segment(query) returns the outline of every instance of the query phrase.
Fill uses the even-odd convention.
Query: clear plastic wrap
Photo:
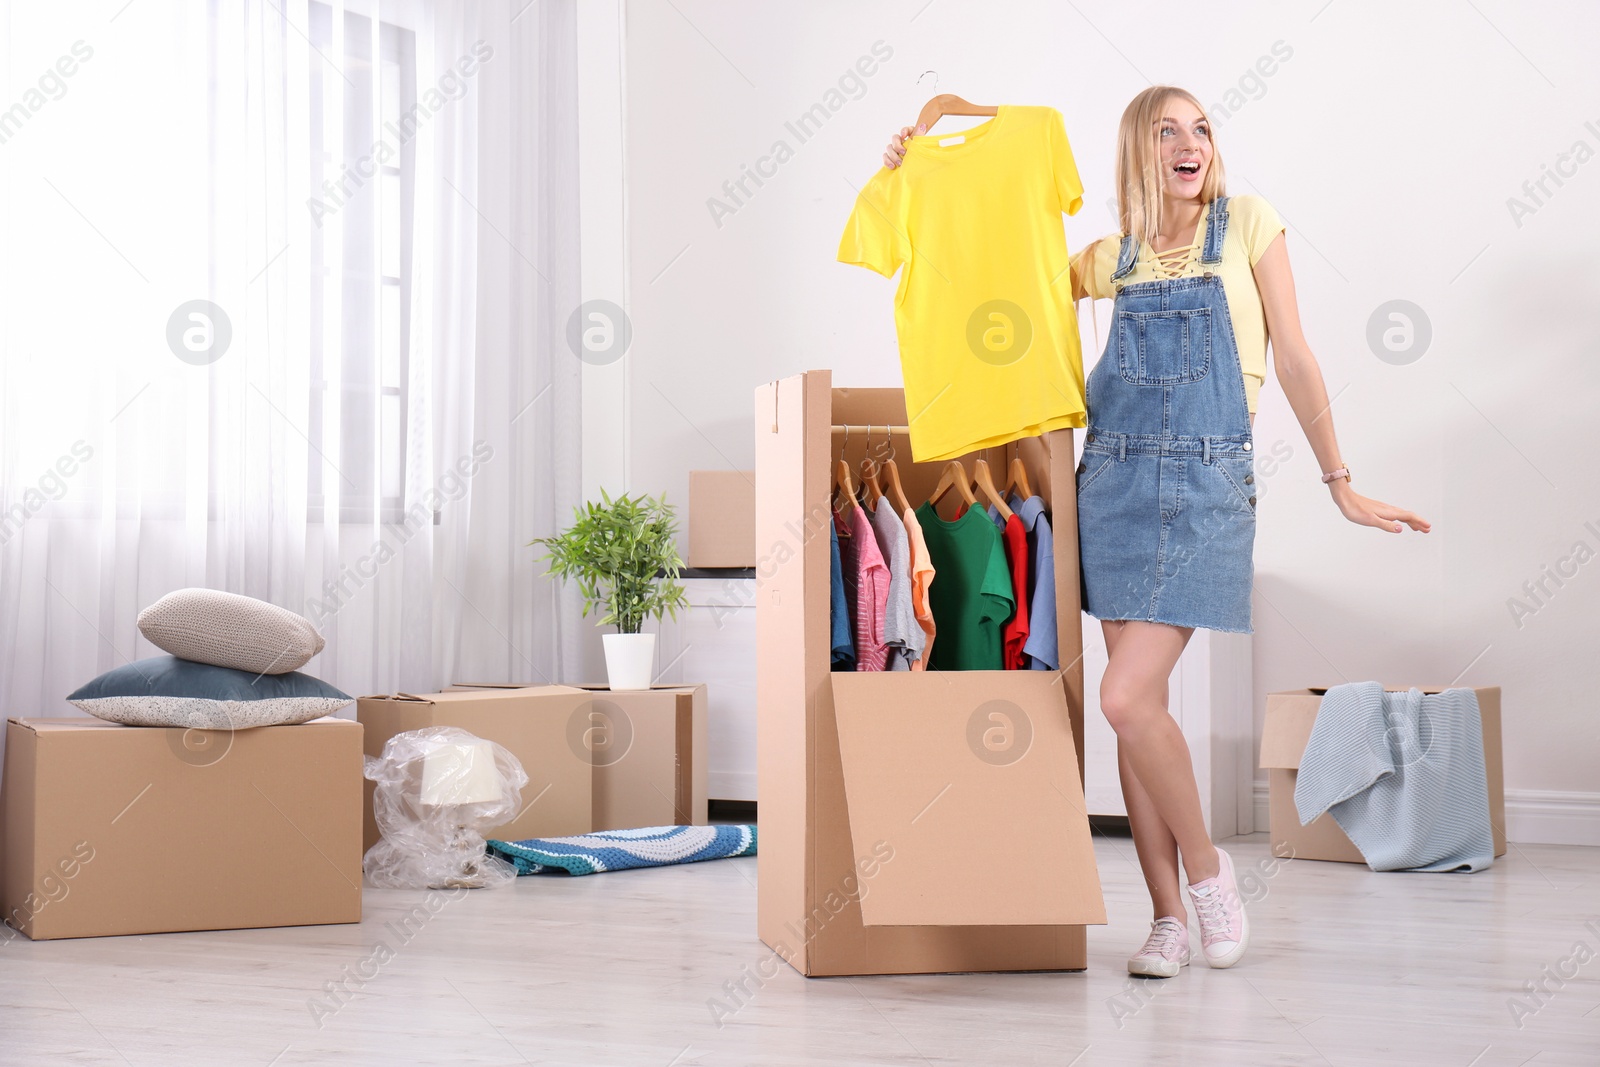
[[[492,888],[510,883],[517,876],[514,866],[486,853],[484,832],[508,821],[520,811],[521,791],[529,780],[519,761],[507,749],[456,727],[436,726],[396,734],[386,742],[381,756],[364,759],[364,776],[375,783],[372,809],[382,839],[365,854],[363,868],[370,885],[382,888]]]

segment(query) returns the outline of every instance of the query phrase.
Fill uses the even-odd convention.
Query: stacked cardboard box
[[[456,727],[505,747],[521,762],[529,780],[522,790],[522,810],[510,821],[487,831],[484,836],[509,840],[588,833],[592,819],[591,772],[587,760],[569,742],[569,734],[587,695],[564,685],[513,689],[461,690],[425,695],[364,696],[357,701],[357,717],[365,729],[364,743],[367,756],[381,756],[385,743],[396,734],[433,726]],[[380,839],[372,808],[374,784],[367,782],[364,803],[364,841],[368,849]]]
[[[707,783],[707,688],[704,684],[688,686],[657,685],[648,690],[614,691],[603,685],[584,684],[577,687],[593,696],[587,707],[593,733],[594,797],[593,827],[595,831],[665,825],[705,825],[708,820]]]
[[[705,752],[706,686],[660,687],[637,691],[611,691],[600,686],[524,685],[497,683],[458,683],[440,694],[361,697],[357,705],[357,716],[366,728],[366,753],[379,756],[387,739],[400,732],[435,725],[455,726],[506,747],[522,764],[530,779],[522,794],[523,810],[512,820],[490,831],[488,836],[506,840],[565,836],[593,831],[706,822]],[[367,784],[364,834],[368,848],[379,839],[371,808],[372,788]]]
[[[0,809],[4,838],[0,902],[6,922],[33,939],[358,922],[361,918],[361,726],[337,718],[233,732],[129,727],[92,718],[10,719]]]
[[[697,470],[689,472],[688,542],[686,564],[692,568],[741,568],[755,566],[754,512],[755,508],[754,471]]]

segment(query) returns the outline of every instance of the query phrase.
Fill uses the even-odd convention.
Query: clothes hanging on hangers
[[[882,168],[861,190],[840,242],[837,259],[890,276],[901,270],[895,312],[900,351],[913,456],[918,463],[947,459],[1060,427],[1084,425],[1084,378],[1062,215],[1076,213],[1082,204],[1082,187],[1060,113],[1052,108],[1002,105],[994,118],[959,133],[914,137],[899,168]]]
[[[1030,632],[1029,600],[1027,594],[1027,586],[1031,579],[1030,557],[1025,526],[1012,508],[1010,517],[1003,516],[992,502],[984,511],[1001,534],[1008,572],[1011,576],[1016,609],[1006,622],[1003,633],[1002,667],[1009,670],[1026,668],[1024,648]],[[958,518],[966,511],[964,504],[958,512]]]
[[[1036,495],[1022,499],[1011,493],[1008,504],[1025,529],[1029,565],[1027,578],[1028,634],[1023,648],[1025,669],[1059,670],[1060,660],[1057,632],[1053,536],[1049,518],[1043,499]],[[998,511],[991,506],[988,513],[997,526],[1002,523]]]
[[[936,575],[936,569],[932,563],[923,531],[914,509],[908,508],[903,513],[902,518],[908,538],[911,601],[920,636],[913,635],[907,643],[911,650],[911,671],[926,670],[937,628],[930,603],[929,592]]]
[[[842,561],[837,526],[830,521],[831,556],[830,561],[830,647],[831,671],[853,671],[855,667],[855,655],[853,635],[853,623],[844,585]]]
[[[909,671],[913,655],[910,642],[922,631],[916,620],[911,597],[908,537],[903,521],[895,515],[893,505],[884,497],[880,497],[870,514],[870,519],[880,552],[888,568],[888,581],[882,638],[886,649],[885,669],[893,671]]]
[[[1011,576],[1015,606],[1012,615],[1004,624],[1002,667],[1009,670],[1023,669],[1024,644],[1029,636],[1029,620],[1027,594],[1029,559],[1026,531],[1021,521],[1014,512],[997,527],[1001,530],[1005,553]]]
[[[840,543],[846,597],[851,609],[857,671],[881,671],[886,669],[887,649],[884,640],[885,617],[889,587],[889,571],[878,546],[875,532],[864,508],[857,506],[849,509],[848,514],[834,516],[837,523],[848,523],[849,538]]]
[[[938,628],[939,639],[930,656],[929,670],[1000,670],[1003,664],[1003,627],[1016,608],[1000,532],[981,509],[967,508],[957,520],[947,520],[938,515],[931,503],[923,503],[915,512],[938,576],[929,587],[929,603]]]

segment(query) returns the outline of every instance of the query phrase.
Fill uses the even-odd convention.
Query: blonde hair
[[[1164,199],[1164,177],[1161,164],[1159,124],[1169,100],[1176,98],[1189,102],[1200,112],[1212,140],[1213,156],[1200,192],[1201,203],[1208,203],[1225,194],[1225,174],[1221,154],[1215,143],[1213,127],[1203,105],[1187,90],[1171,86],[1153,86],[1137,94],[1124,111],[1119,128],[1117,143],[1116,181],[1118,196],[1118,216],[1122,232],[1147,243],[1154,241],[1158,234]]]

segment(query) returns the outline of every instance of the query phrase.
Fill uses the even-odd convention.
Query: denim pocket
[[[1077,483],[1077,494],[1081,498],[1084,492],[1117,460],[1115,454],[1083,453]]]
[[[1225,485],[1224,491],[1230,500],[1242,510],[1254,513],[1256,504],[1256,487],[1253,472],[1253,458],[1249,455],[1213,454],[1211,467],[1218,472]]]
[[[1192,309],[1148,312],[1119,312],[1117,322],[1119,366],[1123,380],[1132,385],[1168,386],[1198,382],[1208,374],[1211,358],[1212,325],[1210,307]]]

